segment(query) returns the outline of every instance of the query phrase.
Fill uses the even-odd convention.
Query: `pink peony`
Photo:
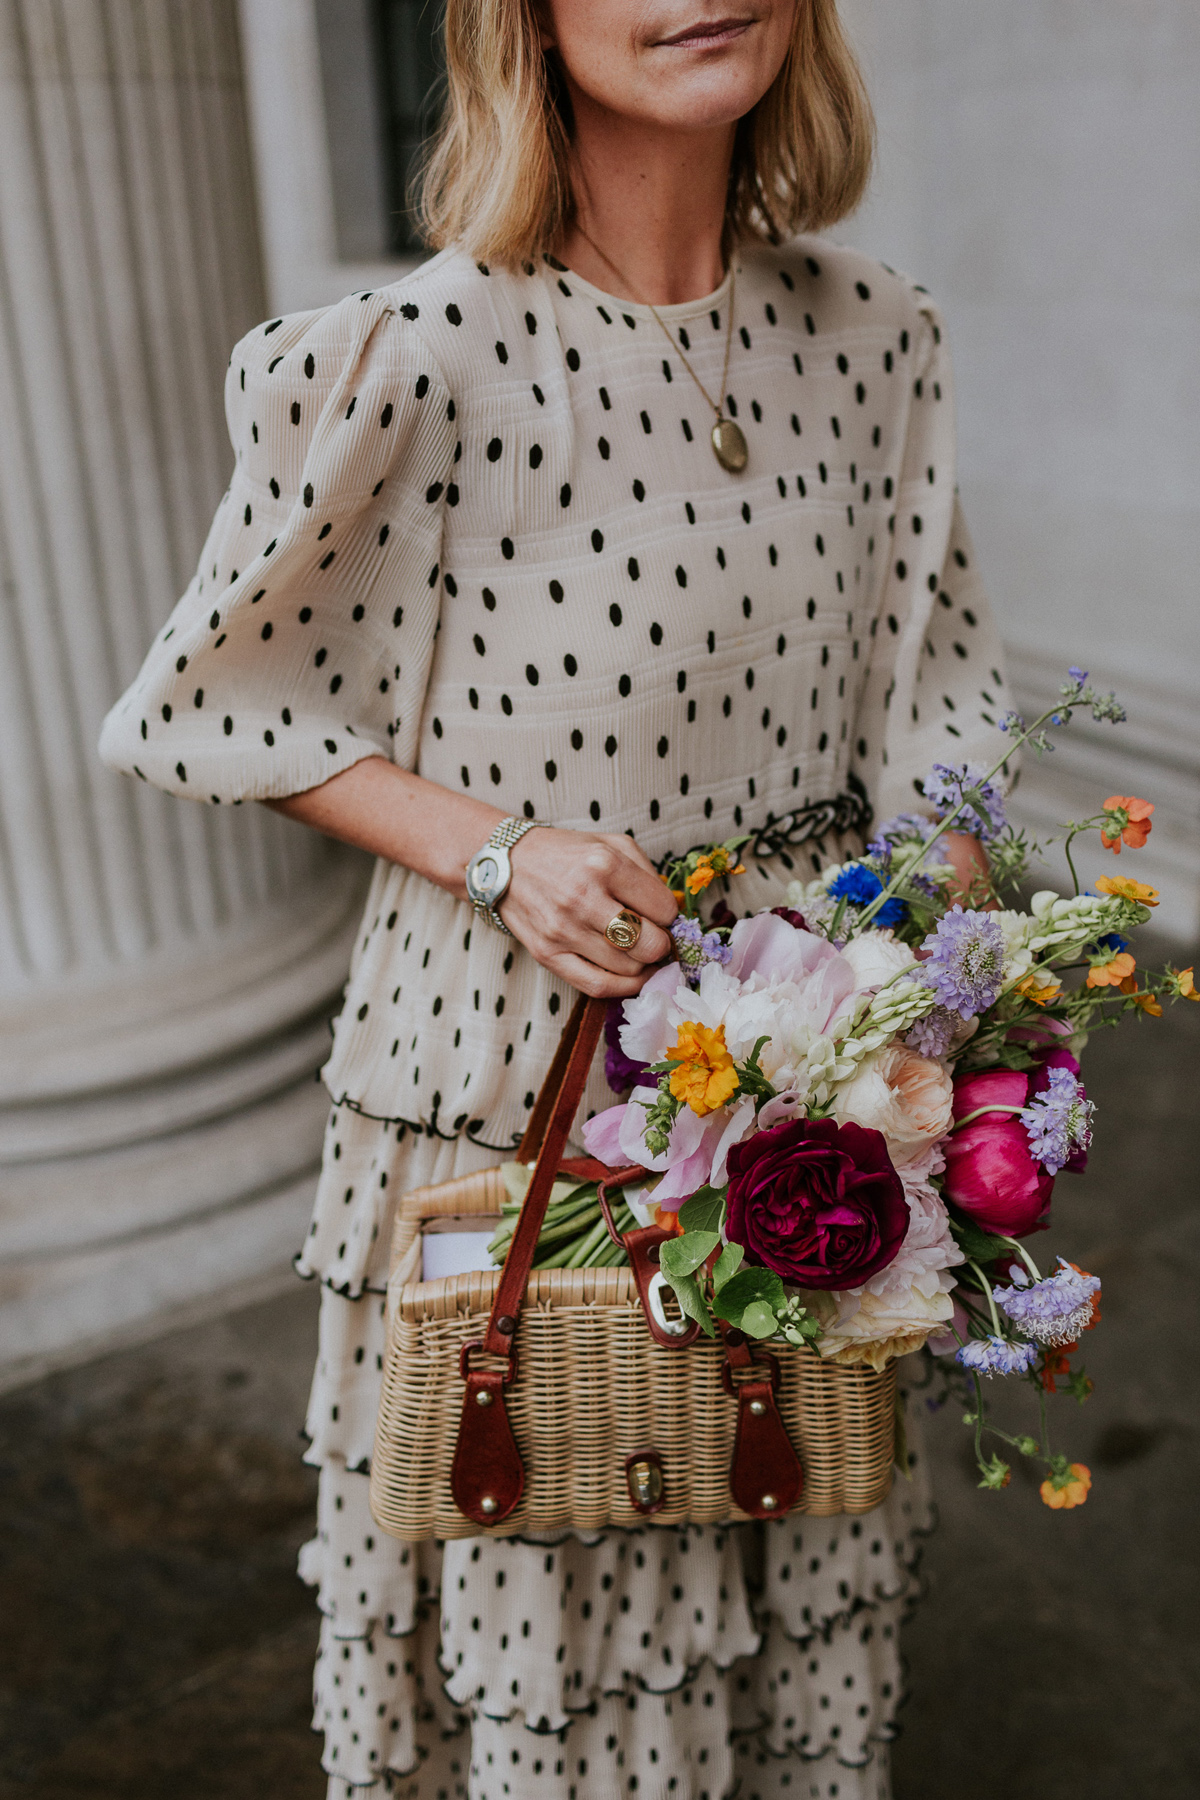
[[[823,1119],[785,1122],[754,1135],[728,1150],[728,1238],[744,1246],[748,1262],[773,1270],[788,1283],[807,1288],[828,1290],[854,1288],[866,1282],[894,1260],[911,1223],[905,1193],[879,1132]]]
[[[954,1130],[943,1146],[946,1162],[944,1188],[945,1196],[986,1230],[1017,1238],[1041,1227],[1050,1202],[1055,1179],[1031,1154],[1028,1136],[1016,1113],[1027,1104],[1035,1082],[1028,1072],[990,1068],[955,1080],[953,1109],[956,1122],[983,1107],[1004,1109],[985,1112],[961,1129]]]

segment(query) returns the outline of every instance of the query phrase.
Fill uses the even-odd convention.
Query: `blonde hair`
[[[444,113],[419,177],[417,207],[424,233],[435,249],[460,240],[477,259],[514,266],[555,245],[572,213],[568,132],[556,58],[542,50],[533,0],[445,0],[446,87]],[[776,243],[798,231],[824,229],[853,211],[862,198],[871,170],[874,136],[873,116],[858,66],[841,26],[835,0],[797,0],[792,42],[772,87],[738,125],[726,213],[726,239],[745,235]]]

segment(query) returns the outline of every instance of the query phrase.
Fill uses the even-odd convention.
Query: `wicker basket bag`
[[[605,1003],[581,1000],[574,1009],[517,1156],[538,1159],[503,1269],[422,1280],[422,1233],[437,1221],[499,1214],[504,1188],[498,1167],[410,1193],[398,1203],[388,1301],[388,1339],[370,1488],[371,1511],[381,1528],[407,1541],[568,1528],[739,1521],[799,1511],[821,1515],[868,1512],[890,1491],[894,1445],[895,1372],[832,1364],[808,1349],[775,1346],[769,1354],[726,1327],[721,1341],[696,1340],[696,1328],[667,1317],[658,1294],[657,1249],[669,1232],[655,1225],[624,1236],[631,1267],[533,1271],[532,1262],[553,1183],[560,1171],[614,1185],[643,1173],[562,1157],[602,1025]]]

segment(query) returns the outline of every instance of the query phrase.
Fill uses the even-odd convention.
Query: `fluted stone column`
[[[301,1237],[319,1153],[324,1104],[315,1080],[360,901],[363,872],[356,860],[258,807],[212,810],[171,799],[105,771],[94,749],[101,721],[187,581],[231,464],[220,398],[229,348],[265,311],[234,0],[0,0],[0,932],[0,1365],[31,1367],[282,1267]]]

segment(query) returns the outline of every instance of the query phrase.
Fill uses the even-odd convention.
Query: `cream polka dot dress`
[[[913,807],[929,763],[999,756],[995,720],[1007,706],[999,649],[955,497],[951,373],[938,313],[921,290],[850,250],[803,239],[781,250],[748,247],[712,296],[659,312],[611,298],[548,259],[507,273],[448,250],[393,287],[258,327],[233,351],[226,402],[238,464],[192,582],[103,731],[105,760],[181,796],[221,805],[310,789],[366,756],[383,755],[445,786],[563,827],[633,832],[653,859],[746,831],[746,870],[726,897],[740,911],[781,901],[786,884],[876,817]],[[302,1557],[325,1617],[315,1699],[333,1800],[359,1789],[433,1797],[722,1800],[725,1795],[883,1797],[899,1686],[896,1633],[929,1510],[921,1466],[868,1518],[516,1541],[402,1547],[372,1524],[365,1498],[383,1344],[382,1296],[395,1195],[494,1161],[519,1135],[562,1025],[569,990],[422,877],[378,864],[325,1077],[334,1102],[313,1226],[297,1265],[325,1285],[309,1430],[322,1475],[319,1532]],[[717,392],[731,307],[734,327],[726,404],[750,446],[744,473],[725,472],[708,444],[712,415],[673,346]],[[597,1067],[582,1110],[613,1102]]]

